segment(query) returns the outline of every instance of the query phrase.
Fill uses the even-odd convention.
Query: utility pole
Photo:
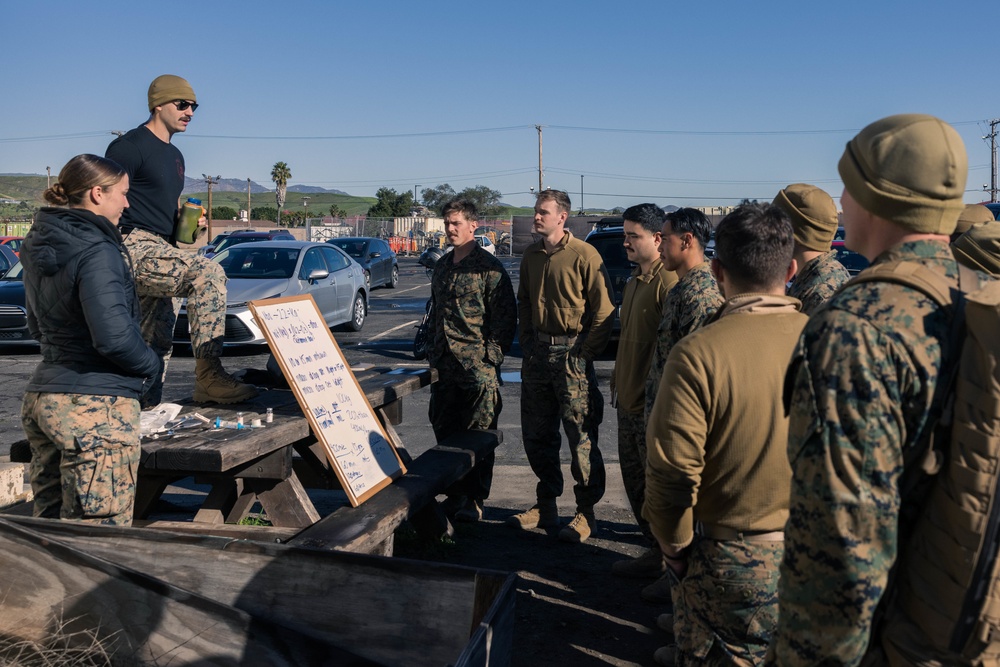
[[[581,177],[581,186],[580,209],[580,215],[584,215],[584,203],[583,205],[584,197],[584,175],[581,174],[580,179]]]
[[[538,135],[538,190],[540,194],[543,189],[543,169],[542,146],[542,125],[535,125]]]
[[[219,183],[221,176],[217,175],[214,178],[203,173],[203,177],[207,185],[208,199],[207,216],[208,220],[207,231],[207,235],[209,240],[213,239],[212,232],[212,186]]]
[[[247,194],[248,199],[247,210],[247,224],[251,218],[251,180],[249,177],[247,180],[248,185]]]
[[[1000,125],[1000,119],[994,119],[989,121],[991,132],[982,139],[990,139],[991,163],[990,203],[994,203],[998,201],[998,177],[997,144],[997,126]]]
[[[46,168],[47,174],[47,189],[51,188],[51,169],[48,165]]]
[[[306,196],[302,197],[304,209],[303,220],[303,225],[305,226],[307,222],[308,218],[307,213],[308,201],[311,197]]]

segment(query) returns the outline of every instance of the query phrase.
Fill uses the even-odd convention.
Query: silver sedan
[[[330,244],[298,241],[266,241],[235,246],[215,256],[212,260],[222,265],[228,278],[225,345],[265,344],[266,339],[248,307],[248,302],[263,299],[311,294],[328,326],[332,328],[343,325],[354,331],[362,330],[368,311],[368,292],[362,267],[342,250]],[[174,332],[174,343],[190,343],[186,309],[182,307]]]

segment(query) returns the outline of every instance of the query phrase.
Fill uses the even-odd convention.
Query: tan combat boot
[[[592,510],[589,512],[578,511],[571,522],[560,531],[558,536],[560,541],[575,543],[581,543],[587,540],[596,528],[596,519]]]
[[[524,530],[530,530],[536,528],[548,529],[557,527],[559,523],[558,512],[555,500],[548,501],[540,501],[528,510],[512,516],[507,519],[507,524],[512,527]]]
[[[196,359],[195,373],[196,377],[193,400],[197,402],[213,402],[223,404],[237,403],[249,400],[257,396],[259,391],[253,386],[239,381],[232,377],[223,369],[220,359],[216,357]]]

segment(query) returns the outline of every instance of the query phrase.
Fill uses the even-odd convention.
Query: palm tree
[[[276,186],[277,218],[277,222],[280,227],[281,214],[281,210],[286,198],[287,184],[292,175],[288,166],[285,162],[279,161],[272,167],[271,178]]]

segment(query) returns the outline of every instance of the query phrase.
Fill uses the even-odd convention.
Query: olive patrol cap
[[[964,206],[963,197],[968,171],[967,154],[961,138],[951,126],[937,118],[922,114],[905,114],[887,117],[868,125],[848,143],[838,165],[838,169],[847,191],[856,202],[868,212],[915,232],[950,235]]]
[[[787,213],[792,224],[795,242],[808,250],[819,252],[829,251],[839,223],[836,206],[831,196],[820,188],[812,185],[797,183],[788,186],[779,192],[772,203]]]

